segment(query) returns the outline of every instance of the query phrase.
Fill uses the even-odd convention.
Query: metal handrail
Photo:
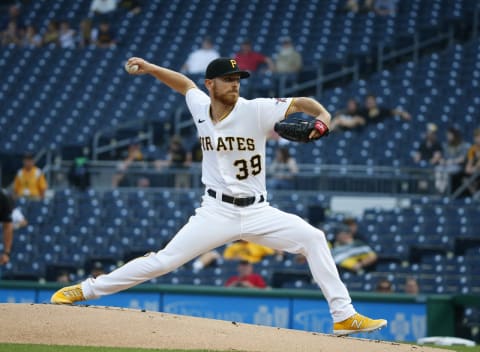
[[[101,146],[99,145],[100,139],[103,135],[113,132],[111,128],[104,128],[95,133],[92,144],[92,160],[98,160],[98,155],[107,152],[130,145],[132,143],[131,138],[123,139],[107,145]],[[146,131],[141,131],[135,139],[140,142],[141,141],[147,141],[152,144],[153,140],[153,128],[151,124],[147,119],[140,119],[126,122],[117,126],[116,125],[116,130],[133,127],[136,127],[140,125],[147,125]]]
[[[458,198],[459,196],[463,194],[463,192],[475,182],[476,182],[476,180],[480,178],[480,170],[471,175],[460,187],[459,186],[456,190],[452,195],[451,198],[454,199]]]

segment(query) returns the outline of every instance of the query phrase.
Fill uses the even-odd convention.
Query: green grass
[[[184,351],[193,352],[208,352],[212,350],[188,350],[154,349],[130,348],[104,347],[70,346],[49,345],[29,344],[0,344],[0,352],[70,352],[161,352],[186,352]]]
[[[213,352],[213,350],[188,350],[154,349],[131,348],[109,347],[93,347],[48,345],[30,344],[0,344],[0,352],[78,352],[187,352]],[[440,348],[447,350],[459,352],[480,352],[480,346],[471,347],[459,346],[450,347],[426,345],[424,346]]]

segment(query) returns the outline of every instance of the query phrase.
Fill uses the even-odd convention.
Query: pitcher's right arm
[[[149,74],[153,76],[165,84],[169,87],[182,95],[186,95],[187,91],[192,88],[196,88],[195,83],[186,76],[178,72],[153,64],[141,58],[133,57],[128,60],[127,64],[131,66],[132,65],[138,65],[138,70],[130,73],[134,75]]]

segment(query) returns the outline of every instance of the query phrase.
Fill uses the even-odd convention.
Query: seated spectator
[[[417,281],[413,276],[412,278],[411,276],[406,278],[405,283],[404,292],[407,294],[415,295],[419,294],[419,286]]]
[[[249,261],[244,260],[239,262],[237,269],[238,271],[238,275],[233,276],[227,279],[225,286],[227,287],[250,288],[259,288],[261,289],[266,288],[267,285],[261,275],[254,273],[253,266]]]
[[[201,162],[203,158],[203,150],[202,150],[200,141],[197,138],[197,140],[190,149],[190,150],[187,155],[187,160],[188,164],[195,163],[201,163]]]
[[[182,138],[180,136],[176,135],[171,138],[167,156],[167,160],[159,160],[155,161],[155,167],[159,170],[165,167],[169,168],[173,171],[174,175],[174,184],[175,188],[186,188],[190,187],[190,177],[189,173],[181,170],[187,168],[189,163],[188,158],[187,151],[183,144]]]
[[[101,262],[97,261],[98,262],[94,262],[90,271],[90,276],[94,278],[95,278],[106,273],[103,265]]]
[[[275,61],[275,68],[276,72],[284,74],[290,74],[297,73],[301,70],[302,66],[302,57],[298,51],[296,51],[290,38],[286,37],[282,39],[282,45],[280,51],[276,54]]]
[[[117,0],[92,0],[92,2],[90,6],[90,14],[97,15],[106,15],[115,11],[117,7]]]
[[[361,116],[361,110],[358,105],[358,102],[354,98],[350,98],[347,102],[347,107],[335,113],[331,123],[330,130],[341,129],[352,129],[361,126],[365,125],[366,121],[365,117]]]
[[[439,192],[443,193],[448,190],[453,191],[461,185],[467,153],[469,148],[468,144],[463,141],[460,131],[457,128],[451,127],[446,130],[446,142],[443,147],[442,157],[438,166],[436,169],[436,187]]]
[[[421,166],[435,166],[439,164],[442,158],[442,149],[441,145],[438,141],[437,134],[437,126],[432,123],[428,123],[424,139],[420,145],[418,149],[414,154],[414,162]]]
[[[68,271],[66,270],[61,270],[57,275],[55,281],[58,283],[65,283],[65,284],[70,282],[70,275]]]
[[[394,16],[396,12],[396,0],[368,0],[366,1],[373,2],[373,5],[369,5],[377,15],[382,16]]]
[[[257,263],[261,261],[265,256],[269,256],[275,254],[275,250],[255,243],[242,240],[238,240],[227,246],[224,251],[223,256],[225,260],[242,260],[247,261],[251,263]]]
[[[247,70],[253,72],[257,71],[263,64],[267,65],[269,71],[274,71],[274,65],[272,60],[268,57],[260,53],[253,51],[250,41],[246,40],[241,44],[241,50],[235,55],[235,59],[239,68],[242,70]]]
[[[136,15],[140,13],[142,9],[141,6],[141,4],[139,0],[121,0],[120,5],[120,6],[129,11],[130,14]]]
[[[389,279],[385,277],[381,277],[377,282],[376,289],[375,287],[375,292],[382,293],[393,293],[393,289],[392,284]]]
[[[20,31],[22,31],[24,27],[24,23],[22,13],[21,6],[20,6],[18,1],[8,7],[8,15],[5,19],[0,25],[0,30],[5,30],[7,27],[9,23],[14,22],[16,26],[16,28]]]
[[[203,254],[196,259],[192,264],[193,272],[197,273],[203,269],[206,268],[215,266],[221,261],[222,257],[218,252],[217,250],[212,250]]]
[[[358,240],[365,241],[366,237],[362,234],[360,233],[358,229],[358,225],[357,221],[353,218],[346,218],[341,222],[345,225],[349,227],[351,232],[354,239]]]
[[[79,32],[77,37],[78,45],[82,48],[89,47],[87,46],[94,45],[96,42],[96,37],[98,34],[98,30],[92,28],[92,23],[91,19],[85,19],[80,22]],[[94,35],[94,31],[95,33],[95,38]]]
[[[473,145],[469,149],[467,155],[467,161],[465,171],[466,176],[470,177],[480,172],[480,128],[476,128],[474,132],[474,141]],[[480,182],[478,176],[475,181],[469,186],[469,192],[473,195],[479,190]]]
[[[67,21],[63,21],[60,23],[59,38],[59,42],[61,47],[64,48],[75,48],[75,31],[71,28],[69,23]]]
[[[117,165],[117,173],[113,176],[112,183],[113,187],[136,187],[139,181],[136,175],[128,175],[128,170],[134,162],[138,162],[143,161],[143,156],[140,145],[136,143],[132,143],[128,148],[127,155],[125,159]]]
[[[68,172],[68,178],[69,184],[81,190],[86,190],[90,185],[90,173],[88,160],[85,156],[81,156],[74,159],[70,168]]]
[[[290,156],[288,147],[279,147],[276,151],[276,155],[274,159],[269,168],[269,178],[268,182],[271,189],[292,189],[294,186],[293,180],[295,176],[298,172],[298,167],[295,159]]]
[[[342,225],[338,228],[332,250],[332,255],[335,262],[339,268],[359,273],[376,263],[377,256],[373,249],[365,243],[359,240],[354,239],[351,229],[348,226]]]
[[[26,197],[32,199],[42,199],[45,195],[48,186],[47,182],[43,173],[39,168],[35,166],[35,162],[31,154],[25,154],[23,161],[23,168],[18,171],[15,177],[14,182],[14,193],[15,197]]]
[[[22,34],[15,21],[10,21],[7,26],[5,30],[1,32],[1,44],[2,46],[13,45],[20,45],[22,42]]]
[[[42,44],[45,45],[57,45],[59,44],[59,40],[60,34],[59,29],[58,22],[53,20],[48,23],[46,32],[44,34],[42,40]]]
[[[114,38],[114,35],[109,23],[104,21],[102,22],[101,22],[98,29],[95,33],[96,41],[96,46],[102,48],[111,48],[115,46],[116,42]]]
[[[209,63],[220,56],[216,49],[214,47],[212,42],[208,36],[203,40],[201,48],[194,51],[189,55],[186,62],[182,67],[182,71],[192,74],[204,74]]]
[[[7,28],[3,31],[2,32],[0,36],[0,41],[2,45],[19,45],[22,43],[23,39],[23,32],[18,26],[16,22],[12,20],[12,21],[8,22]]]
[[[344,5],[344,10],[349,12],[358,13],[364,13],[373,12],[374,10],[374,1],[376,0],[347,0],[345,7]]]
[[[397,108],[393,109],[386,107],[377,105],[377,100],[375,96],[370,94],[365,97],[365,107],[359,111],[359,115],[364,118],[365,124],[382,122],[387,118],[395,116],[399,116],[405,120],[411,120],[411,115],[407,112]]]
[[[25,47],[29,48],[33,48],[40,47],[42,44],[42,38],[37,32],[37,31],[36,27],[32,25],[28,25],[25,31],[25,35],[22,41],[22,45]]]

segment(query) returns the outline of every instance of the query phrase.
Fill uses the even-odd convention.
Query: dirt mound
[[[399,352],[410,351],[441,352],[445,350],[393,343],[341,337],[301,331],[251,325],[247,324],[175,315],[162,313],[107,307],[83,306],[63,306],[44,304],[0,304],[0,342],[96,346],[187,349],[201,349],[235,351],[260,351],[264,352],[277,351],[312,351]]]

